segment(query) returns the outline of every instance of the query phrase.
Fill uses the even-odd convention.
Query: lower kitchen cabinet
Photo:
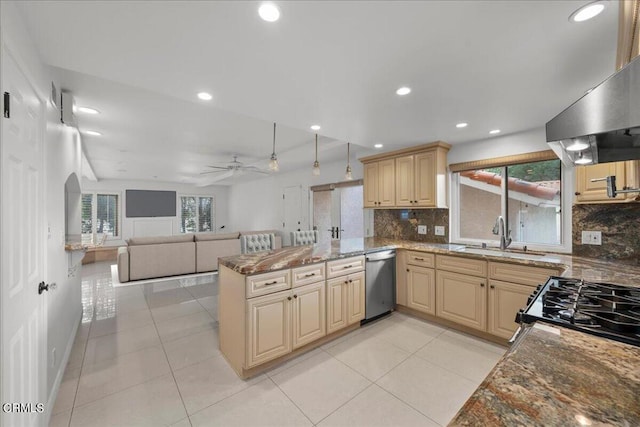
[[[356,273],[335,278],[327,281],[327,333],[331,333],[341,329],[349,325],[364,319],[365,313],[365,277],[364,272]]]
[[[247,357],[248,367],[252,367],[286,354],[292,350],[291,327],[291,291],[287,290],[268,295],[247,300],[248,326],[249,345]]]
[[[526,306],[527,299],[535,289],[534,287],[498,281],[496,280],[489,280],[489,293],[488,298],[489,310],[488,333],[505,338],[511,338],[519,326],[515,321],[515,317],[519,310]]]
[[[411,265],[406,265],[406,272],[407,296],[407,306],[416,310],[433,315],[436,315],[436,305],[435,301],[436,295],[435,274],[435,270],[431,268],[420,267]]]
[[[486,326],[487,310],[486,278],[480,277],[476,277],[458,273],[438,270],[436,276],[436,315],[440,317],[468,327],[485,331]]]
[[[293,306],[292,310],[293,344],[294,349],[298,348],[308,343],[316,340],[326,335],[325,305],[325,283],[323,281],[315,284],[308,285],[293,289]]]
[[[286,354],[299,347],[316,340],[326,335],[325,306],[325,281],[247,300],[248,326],[249,344],[247,358],[247,366],[252,367]]]

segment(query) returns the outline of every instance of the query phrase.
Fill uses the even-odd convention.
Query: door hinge
[[[283,222],[283,228],[285,228],[285,222]]]
[[[10,118],[10,93],[8,92],[4,92],[4,114],[3,112],[4,118]]]
[[[285,194],[282,195],[283,201],[285,198]]]

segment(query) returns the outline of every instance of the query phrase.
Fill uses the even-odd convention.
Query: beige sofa
[[[136,280],[213,271],[218,270],[218,258],[241,254],[240,235],[273,232],[275,231],[257,231],[238,232],[223,234],[203,233],[152,237],[134,237],[127,241],[128,246],[119,248],[117,260],[119,279],[121,283]],[[281,248],[281,237],[276,235],[276,248]]]

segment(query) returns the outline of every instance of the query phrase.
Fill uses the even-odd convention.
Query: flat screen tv
[[[135,217],[176,217],[176,191],[135,190],[126,190],[126,217],[130,218]]]

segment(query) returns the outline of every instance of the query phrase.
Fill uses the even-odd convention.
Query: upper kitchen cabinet
[[[395,164],[394,159],[387,159],[364,164],[364,207],[393,207],[395,203],[395,192],[396,188],[395,179]]]
[[[618,203],[633,200],[639,193],[628,193],[618,194],[615,199],[607,197],[607,188],[606,181],[600,179],[610,176],[616,176],[616,189],[621,190],[624,188],[637,188],[640,183],[638,165],[638,161],[628,161],[624,162],[618,162],[604,163],[588,166],[582,166],[576,167],[576,184],[575,201],[578,203]]]
[[[359,159],[364,165],[364,207],[378,208],[382,207],[393,208],[424,208],[447,207],[446,196],[446,158],[450,145],[440,141]]]

